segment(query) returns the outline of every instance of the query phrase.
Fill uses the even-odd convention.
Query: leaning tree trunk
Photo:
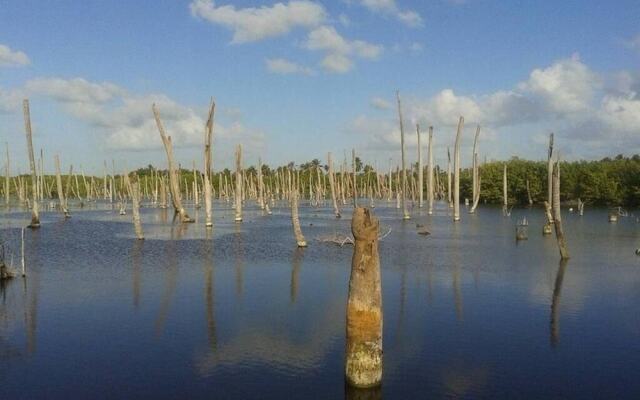
[[[63,188],[62,179],[60,169],[60,164],[59,157],[56,153],[55,158],[56,180],[58,195],[59,196],[60,208],[63,213],[65,218],[69,218],[70,217]]]
[[[348,383],[357,387],[370,387],[380,385],[382,377],[382,336],[383,320],[380,264],[378,248],[379,221],[371,214],[370,210],[363,208],[355,208],[352,223],[352,232],[355,240],[352,260],[347,307],[346,353],[345,370]]]
[[[38,185],[37,184],[36,168],[33,148],[32,139],[32,132],[30,116],[29,101],[30,100],[26,99],[23,102],[23,109],[28,151],[29,160],[32,179],[32,215],[31,222],[29,226],[31,228],[39,228],[40,224],[37,199],[38,195],[37,190]]]
[[[176,214],[179,214],[182,222],[194,222],[194,219],[190,218],[186,211],[182,205],[179,183],[173,155],[172,141],[170,136],[166,136],[165,130],[155,103],[153,103],[152,108],[157,126],[164,145],[167,156],[169,169],[169,176],[171,197],[174,208]]]
[[[560,196],[560,163],[558,159],[555,165],[553,172],[553,214],[555,230],[560,253],[562,260],[570,258],[567,248],[561,219]]]
[[[399,93],[400,92],[396,92],[397,101],[399,118],[401,141],[401,151],[402,173],[402,199],[403,219],[406,220],[411,219],[407,209],[407,204],[406,200],[407,194],[407,179],[405,157],[404,133],[402,112],[401,103]]]
[[[419,124],[416,124],[417,141],[418,153],[418,181],[419,203],[419,208],[423,208],[423,179],[424,181],[423,172],[422,148],[421,145],[421,137]]]
[[[461,116],[459,120],[455,142],[454,155],[454,187],[453,191],[454,203],[454,218],[453,216],[454,223],[460,221],[460,144],[461,134],[464,124],[464,118]]]
[[[428,143],[428,155],[427,178],[427,192],[428,210],[428,214],[431,215],[433,214],[434,199],[434,181],[433,177],[434,173],[433,163],[433,128],[431,125],[429,128]]]
[[[449,208],[453,208],[452,190],[451,169],[451,159],[450,150],[448,146],[447,148],[447,188],[448,202]]]
[[[337,218],[341,218],[341,216],[337,201],[335,189],[335,180],[334,176],[332,160],[331,154],[329,151],[328,156],[328,170],[330,187],[335,217]]]

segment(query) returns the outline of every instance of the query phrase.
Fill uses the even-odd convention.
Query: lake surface
[[[388,398],[617,398],[640,399],[640,258],[633,253],[640,245],[640,225],[633,216],[608,224],[606,210],[586,209],[583,218],[564,209],[563,221],[572,258],[562,266],[554,236],[542,236],[543,209],[514,209],[511,217],[503,217],[500,208],[480,207],[474,216],[462,210],[462,222],[453,224],[446,203],[437,203],[435,215],[427,217],[425,209],[413,208],[411,221],[403,221],[395,203],[378,202],[374,211],[387,235],[380,243],[384,318],[384,368],[382,388],[372,392],[353,392],[345,387],[343,369],[346,301],[353,248],[314,240],[325,235],[350,232],[351,207],[345,207],[341,221],[334,218],[329,204],[316,209],[302,201],[300,222],[310,247],[297,250],[285,204],[277,204],[271,217],[264,215],[251,201],[246,204],[243,223],[235,225],[229,203],[215,202],[213,233],[205,232],[202,211],[188,210],[199,221],[195,224],[172,224],[172,211],[148,208],[142,210],[146,241],[135,241],[129,215],[121,216],[104,203],[85,210],[72,209],[73,218],[65,222],[57,212],[43,212],[41,230],[25,230],[27,276],[4,283],[0,289],[0,399],[227,398]],[[18,210],[3,213],[0,233],[7,246],[7,260],[19,266],[20,228],[29,222],[28,213]],[[528,241],[515,242],[515,224],[524,215],[530,220]],[[426,237],[417,234],[416,223],[423,224],[433,233]]]

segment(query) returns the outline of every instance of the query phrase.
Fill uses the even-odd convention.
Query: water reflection
[[[133,303],[136,310],[138,309],[140,301],[141,283],[141,272],[142,250],[143,245],[144,241],[140,240],[134,240],[131,254],[133,277]]]
[[[207,336],[210,350],[215,351],[217,343],[216,334],[215,305],[215,296],[214,292],[215,282],[212,242],[208,241],[204,241],[203,250],[203,254],[205,277],[205,298],[206,310],[207,332]]]
[[[376,387],[370,388],[357,388],[352,386],[345,382],[345,400],[383,400],[382,391],[382,386],[380,385]]]
[[[551,309],[550,334],[550,342],[552,347],[556,347],[558,345],[560,338],[559,315],[559,311],[563,281],[568,260],[561,260],[557,272],[554,287],[552,298]]]
[[[235,280],[236,288],[236,293],[237,297],[241,299],[243,294],[244,278],[244,265],[243,260],[244,252],[243,235],[241,229],[240,224],[235,224],[234,231],[233,249],[235,261],[235,270],[236,276]]]
[[[157,318],[155,324],[155,333],[158,337],[162,335],[165,325],[167,317],[175,291],[177,283],[178,271],[176,251],[176,243],[173,241],[168,241],[165,247],[166,251],[166,259],[168,263],[168,267],[166,273],[166,277],[165,286],[160,303],[160,306]],[[183,226],[188,224],[179,224]]]
[[[299,274],[304,254],[304,248],[296,247],[293,253],[292,260],[292,266],[290,286],[290,299],[291,303],[295,303],[297,298],[298,288]]]

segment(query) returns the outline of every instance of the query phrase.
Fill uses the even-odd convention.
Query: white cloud
[[[168,134],[172,136],[175,147],[201,146],[203,138],[205,107],[198,109],[180,104],[163,94],[150,94],[140,95],[131,93],[117,85],[108,82],[96,83],[80,78],[71,79],[51,78],[38,78],[28,81],[25,85],[24,92],[34,96],[43,96],[60,104],[66,112],[90,126],[92,130],[101,134],[105,145],[109,148],[119,150],[145,150],[162,147],[159,135],[151,109],[153,102],[157,105]],[[233,139],[244,142],[250,147],[261,147],[263,136],[261,132],[248,129],[241,122],[241,112],[234,111],[231,117],[234,121],[229,125],[223,125],[216,119],[215,138],[226,140]],[[0,91],[0,108],[2,104],[4,92]]]
[[[350,26],[351,22],[350,18],[345,14],[340,14],[338,18],[338,20],[342,26],[346,27]]]
[[[25,97],[21,90],[6,90],[0,87],[0,114],[7,113],[11,113],[19,109],[24,98]]]
[[[549,107],[550,111],[561,113],[585,111],[592,101],[594,92],[600,85],[600,79],[588,67],[579,60],[578,56],[574,55],[570,58],[562,60],[545,69],[535,69],[530,75],[528,80],[520,85],[521,89],[542,98]]]
[[[382,98],[378,97],[373,97],[370,102],[371,106],[377,109],[382,110],[387,110],[392,108],[392,104],[388,101]]]
[[[0,44],[0,67],[5,67],[24,66],[30,64],[30,60],[28,56],[24,52],[20,51],[15,51],[6,45]]]
[[[394,17],[404,24],[410,27],[418,27],[423,26],[423,19],[416,11],[410,10],[401,10],[398,6],[395,0],[359,0],[360,4],[361,4],[368,9],[373,12],[389,15]]]
[[[305,28],[310,29],[319,25],[325,20],[327,15],[325,10],[321,5],[311,1],[303,0],[294,0],[287,3],[277,3],[272,6],[253,7],[236,9],[234,5],[225,5],[217,6],[213,0],[194,0],[190,5],[192,15],[202,18],[212,23],[221,25],[233,31],[232,43],[242,43],[258,41],[284,35],[296,28]]]
[[[342,37],[333,27],[327,26],[321,26],[310,32],[304,45],[308,50],[324,51],[326,54],[321,64],[325,70],[335,73],[345,73],[351,70],[354,64],[351,57],[355,56],[366,59],[378,59],[384,49],[383,46],[373,44],[359,40],[350,41]]]
[[[276,58],[272,59],[266,59],[265,61],[268,71],[272,73],[279,74],[294,74],[313,75],[314,71],[312,69],[300,65],[282,58]]]

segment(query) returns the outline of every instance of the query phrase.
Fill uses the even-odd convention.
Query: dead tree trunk
[[[431,126],[429,127],[428,142],[428,154],[427,177],[427,191],[428,211],[428,215],[433,215],[434,199],[434,181],[433,177],[434,173],[433,163],[433,127]]]
[[[63,188],[62,179],[60,169],[60,164],[59,157],[56,153],[55,158],[56,180],[59,199],[60,204],[60,208],[63,213],[65,218],[69,218],[70,217]]]
[[[134,176],[134,180],[132,183],[127,172],[124,176],[129,195],[132,200],[132,219],[137,240],[144,240],[144,236],[141,224],[140,211],[139,213],[140,201],[140,188],[138,176]]]
[[[331,154],[329,151],[328,156],[328,170],[330,187],[335,217],[337,218],[341,218],[341,216],[337,201],[335,189],[335,180],[334,176],[332,160]]]
[[[397,101],[399,118],[400,129],[401,139],[401,151],[402,173],[402,199],[403,219],[406,220],[411,219],[407,209],[406,199],[407,195],[407,179],[405,157],[404,133],[403,122],[403,117],[402,113],[401,102],[399,92],[396,92]]]
[[[242,167],[242,146],[240,143],[237,147],[235,155],[236,157],[236,176],[235,199],[235,222],[242,222],[242,206],[243,190]]]
[[[503,169],[503,215],[506,216],[508,215],[508,196],[507,175],[507,165],[505,162]]]
[[[448,146],[447,148],[447,188],[448,202],[449,208],[453,208],[452,190],[451,169],[451,159],[450,150]]]
[[[8,143],[6,143],[6,157],[5,178],[5,203],[7,207],[10,205],[10,161]]]
[[[478,167],[478,162],[477,143],[480,131],[480,125],[478,125],[474,139],[473,151],[472,156],[472,200],[473,204],[469,212],[470,213],[475,213],[479,200],[480,194],[479,176]]]
[[[215,103],[212,98],[205,130],[205,147],[204,151],[205,161],[204,182],[205,210],[205,226],[209,228],[213,226],[212,211],[212,200],[211,177],[211,171],[212,165],[211,154],[213,127],[215,108]]]
[[[300,226],[298,205],[299,193],[299,182],[296,179],[296,183],[292,184],[291,201],[291,213],[292,225],[296,242],[298,247],[306,247],[307,243],[304,237]]]
[[[548,201],[551,206],[553,203],[553,176],[552,178],[553,170],[553,164],[554,166],[553,157],[554,135],[552,132],[549,137],[548,160]],[[553,224],[553,218],[548,222]]]
[[[559,159],[555,164],[552,175],[553,179],[553,212],[555,231],[561,257],[562,260],[570,258],[567,248],[561,219],[560,196],[560,164]]]
[[[421,137],[419,124],[416,124],[417,141],[418,153],[418,180],[419,204],[419,208],[423,208],[423,183],[424,179],[423,174],[423,163],[422,156]]]
[[[175,163],[173,156],[173,151],[171,137],[166,135],[165,130],[155,103],[153,103],[152,108],[157,126],[164,145],[167,156],[169,169],[169,173],[170,189],[172,201],[174,207],[175,213],[180,215],[181,222],[194,222],[194,219],[190,218],[186,211],[182,205],[179,183],[178,171],[176,170]]]
[[[346,355],[345,370],[348,383],[357,387],[372,387],[380,384],[382,377],[382,336],[383,320],[380,264],[378,248],[379,221],[371,214],[370,210],[363,208],[355,208],[352,223],[352,233],[355,239],[351,270],[347,307]]]
[[[31,222],[29,226],[31,228],[39,228],[40,224],[38,206],[37,197],[38,199],[36,168],[32,140],[32,132],[30,116],[29,101],[30,100],[26,99],[23,102],[23,108],[25,127],[27,142],[29,160],[32,179],[32,215]]]
[[[464,124],[464,118],[461,116],[459,120],[456,137],[455,143],[454,154],[454,189],[453,193],[454,201],[454,218],[453,216],[454,223],[460,221],[460,144],[461,134]]]

